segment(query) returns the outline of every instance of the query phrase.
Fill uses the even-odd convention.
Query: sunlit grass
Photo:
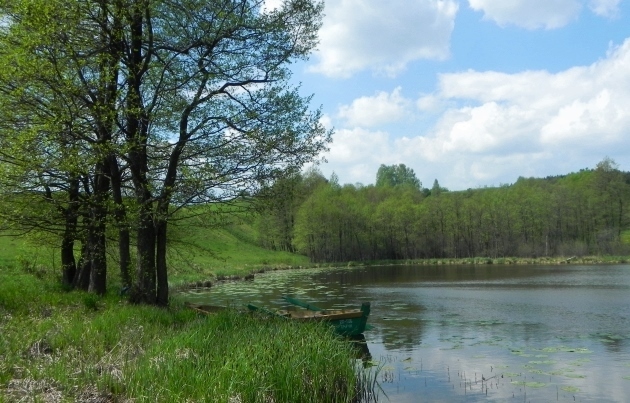
[[[81,292],[65,292],[48,278],[39,278],[15,268],[0,272],[0,358],[0,395],[8,401],[71,401],[97,399],[112,401],[196,401],[287,402],[351,401],[359,391],[359,382],[369,383],[357,369],[349,343],[333,335],[329,328],[320,326],[302,326],[278,319],[263,318],[232,310],[209,316],[201,316],[174,300],[169,309],[128,305],[114,291],[100,298]]]

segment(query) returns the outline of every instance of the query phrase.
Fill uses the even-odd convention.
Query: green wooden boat
[[[304,310],[277,310],[273,311],[250,304],[249,303],[248,308],[253,311],[259,311],[289,319],[299,321],[320,321],[330,324],[339,335],[348,336],[356,336],[361,334],[368,328],[367,321],[370,311],[370,303],[366,302],[361,305],[360,309],[336,310],[327,310],[306,302],[287,296],[283,296],[284,300],[292,304],[306,309]]]

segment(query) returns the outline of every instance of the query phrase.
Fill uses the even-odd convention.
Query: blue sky
[[[301,82],[304,94],[314,94],[314,106],[321,105],[325,114],[324,123],[336,131],[321,170],[327,177],[334,171],[342,183],[373,183],[379,164],[404,164],[412,168],[425,187],[430,187],[436,178],[442,186],[455,190],[513,183],[520,176],[546,177],[591,168],[607,156],[613,158],[622,170],[630,170],[630,0],[327,0],[319,47],[308,62],[295,65],[294,80]],[[270,6],[280,0],[266,0]]]

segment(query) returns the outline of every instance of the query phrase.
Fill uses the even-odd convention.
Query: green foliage
[[[49,287],[49,282],[14,270],[0,272],[0,357],[0,381],[3,399],[10,401],[78,401],[91,400],[124,401],[204,401],[211,395],[216,402],[237,398],[250,402],[285,402],[352,401],[357,389],[357,372],[349,345],[332,334],[328,328],[317,326],[300,326],[288,321],[262,319],[236,311],[227,311],[208,317],[202,316],[175,300],[169,309],[144,306],[134,306],[123,303],[114,292],[98,300],[98,310],[85,310],[85,301],[96,296],[82,292],[66,292]]]
[[[209,395],[219,402],[234,399],[250,402],[278,401],[284,402],[349,401],[354,393],[355,379],[354,371],[348,359],[350,353],[349,346],[331,336],[327,329],[317,326],[302,326],[275,319],[263,319],[228,312],[220,314],[194,329],[182,332],[176,336],[154,346],[137,365],[145,370],[133,372],[127,390],[130,396],[152,396],[151,400],[178,401],[185,399],[204,400]],[[162,380],[159,384],[146,381],[158,378]]]
[[[418,189],[420,189],[422,185],[411,168],[407,167],[403,164],[393,165],[389,166],[382,164],[379,168],[376,175],[376,187],[389,186],[393,187],[396,186],[409,186]]]
[[[129,234],[135,234],[136,264],[133,292],[140,302],[168,304],[168,272],[165,254],[169,222],[176,210],[195,204],[231,201],[255,195],[259,190],[316,160],[332,137],[320,122],[321,111],[310,108],[310,99],[290,83],[290,64],[307,58],[316,45],[324,4],[316,0],[287,0],[272,11],[262,12],[260,2],[245,0],[222,2],[187,0],[179,2],[124,0],[114,2],[17,0],[0,4],[3,25],[0,36],[0,181],[4,185],[0,192],[0,230],[48,232],[61,249],[64,285],[78,286],[100,294],[106,293],[106,236],[111,227],[118,229],[120,270],[123,283],[130,283]],[[81,244],[83,265],[75,266],[75,243]],[[283,249],[291,250],[291,234],[281,233]]]
[[[625,235],[630,225],[630,184],[625,179],[628,175],[617,170],[614,161],[605,160],[594,169],[547,179],[521,178],[513,185],[448,193],[436,180],[428,196],[415,187],[391,186],[390,177],[395,167],[382,166],[379,170],[383,186],[355,187],[351,185],[321,187],[309,197],[299,209],[296,218],[295,243],[299,251],[306,254],[315,262],[358,261],[393,259],[455,258],[486,256],[493,259],[505,257],[577,256],[594,255],[624,255],[630,252]]]

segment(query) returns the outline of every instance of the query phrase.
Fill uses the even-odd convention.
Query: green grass
[[[17,268],[0,271],[0,401],[136,401],[285,402],[351,401],[360,392],[361,380],[367,385],[366,375],[357,369],[350,344],[333,335],[328,327],[298,325],[288,321],[259,317],[231,310],[208,316],[200,316],[175,299],[169,309],[128,305],[113,292],[99,298],[82,292],[63,292],[50,275],[37,276]]]
[[[237,222],[218,227],[214,225],[206,225],[195,217],[173,223],[169,228],[169,236],[170,240],[168,252],[169,280],[172,285],[176,285],[228,275],[244,276],[253,272],[275,268],[286,268],[310,265],[309,259],[305,256],[282,251],[271,251],[258,246],[256,240],[257,235],[251,223],[241,219]],[[60,274],[59,250],[49,241],[42,244],[40,240],[27,237],[18,237],[0,236],[0,273],[6,267],[20,267],[35,271],[50,271]],[[115,239],[110,239],[108,243],[110,262],[111,284],[119,284],[115,259],[117,248]]]
[[[176,240],[171,246],[169,256],[169,263],[172,275],[181,281],[186,280],[198,280],[201,274],[206,277],[221,275],[245,275],[262,268],[281,267],[292,267],[309,265],[309,259],[305,256],[282,251],[274,251],[265,249],[256,245],[255,232],[248,223],[232,224],[220,229],[189,226],[179,226],[172,229],[172,233]]]

